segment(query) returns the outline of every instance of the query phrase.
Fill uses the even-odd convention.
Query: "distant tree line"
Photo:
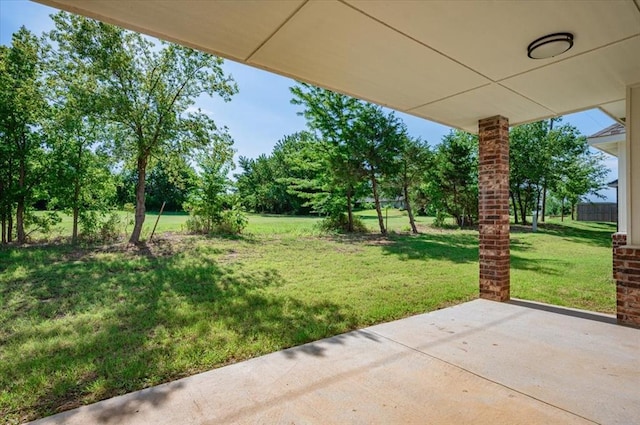
[[[33,214],[37,208],[69,213],[73,220],[72,241],[96,231],[111,208],[128,206],[135,214],[129,241],[139,243],[146,209],[189,210],[191,229],[207,232],[217,228],[239,232],[246,222],[241,210],[263,213],[323,215],[327,226],[353,232],[362,227],[353,211],[369,199],[377,213],[380,233],[387,234],[383,214],[386,201],[402,199],[412,231],[418,233],[414,214],[433,214],[439,223],[452,216],[459,226],[474,226],[478,216],[477,136],[453,130],[434,146],[409,135],[402,119],[378,106],[300,82],[291,89],[293,104],[298,105],[309,129],[282,137],[270,154],[252,158],[241,157],[235,183],[228,178],[233,166],[233,142],[226,128],[218,128],[212,118],[193,107],[199,95],[218,96],[228,101],[238,91],[235,82],[222,71],[222,59],[171,43],[155,43],[136,33],[82,17],[61,12],[52,16],[55,29],[38,37],[23,27],[13,35],[11,46],[0,46],[0,220],[3,243],[26,242],[29,230],[55,223],[55,214]],[[585,195],[596,193],[603,185],[606,172],[600,156],[589,151],[585,138],[573,127],[555,119],[515,127],[511,131],[511,204],[516,223],[526,223],[533,210],[545,217],[549,204],[554,210],[569,211]]]
[[[241,157],[239,163],[242,172],[235,175],[240,202],[247,209],[254,212],[284,214],[305,214],[311,212],[325,215],[348,231],[353,231],[358,225],[352,211],[364,199],[372,198],[377,214],[381,233],[386,233],[382,212],[382,199],[403,199],[412,231],[417,232],[414,219],[415,212],[436,215],[436,223],[443,224],[446,217],[453,217],[458,226],[472,226],[478,222],[478,138],[463,131],[452,131],[433,147],[421,140],[408,136],[406,127],[398,117],[377,106],[307,84],[299,84],[291,89],[293,96],[292,103],[301,106],[310,131],[287,136],[277,143],[271,154],[252,159]],[[582,197],[596,194],[603,186],[607,171],[603,164],[602,155],[591,152],[584,137],[573,126],[561,123],[560,118],[516,126],[511,130],[510,155],[510,187],[511,209],[516,223],[527,224],[528,217],[536,210],[544,218],[548,211],[547,204],[551,204],[555,213],[571,212]]]

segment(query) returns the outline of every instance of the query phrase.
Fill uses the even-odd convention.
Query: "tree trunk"
[[[10,243],[13,241],[13,222],[12,207],[8,209],[7,224],[7,242]]]
[[[128,243],[137,244],[140,242],[140,237],[145,218],[145,185],[146,175],[147,157],[141,157],[138,157],[137,166],[138,180],[136,186],[136,197],[135,220],[134,227]]]
[[[353,216],[352,205],[352,199],[351,188],[347,188],[347,198],[348,226],[347,231],[349,232],[353,232],[354,230]]]
[[[1,243],[6,245],[6,208],[4,199],[5,197],[4,182],[0,180],[0,213]]]
[[[77,244],[78,238],[78,228],[79,208],[80,186],[80,176],[82,164],[82,151],[83,147],[81,143],[78,148],[76,169],[77,171],[74,183],[73,212],[72,244]]]
[[[536,222],[538,222],[539,216],[540,201],[541,195],[541,191],[538,189],[536,192],[536,197],[535,214]]]
[[[381,208],[377,186],[377,180],[373,171],[372,171],[370,176],[372,185],[372,188],[375,206],[378,218],[380,230],[382,235],[386,235],[387,233],[384,223],[384,219],[382,213]]]
[[[419,233],[416,225],[411,206],[409,199],[408,189],[407,185],[404,185],[403,190],[405,205],[406,210],[407,210],[411,228],[413,234],[417,234]]]
[[[1,242],[2,244],[6,244],[7,243],[6,230],[7,232],[6,213],[2,211],[0,220],[1,222],[1,234],[2,234],[1,238]]]
[[[545,223],[546,207],[547,185],[546,182],[545,182],[542,193],[542,212],[541,221]]]
[[[18,200],[16,211],[16,222],[17,242],[20,244],[24,244],[26,241],[26,234],[24,228],[24,217],[25,207],[24,196],[21,195]]]
[[[19,195],[17,198],[16,219],[16,223],[17,241],[20,244],[24,244],[26,241],[26,235],[24,227],[25,199],[24,188],[25,190],[26,164],[24,158],[21,158],[19,162],[19,176],[18,185]]]
[[[575,205],[573,202],[571,205],[571,219],[572,221],[575,220]]]
[[[521,194],[519,192],[517,195],[517,199],[519,204],[521,215],[521,224],[525,225],[527,224],[526,213],[526,205],[523,203]]]
[[[515,198],[513,191],[511,191],[510,196],[511,194],[511,199],[513,207],[515,224],[519,224],[518,215],[518,210]]]
[[[78,238],[78,222],[79,210],[76,204],[73,208],[73,219],[72,240],[72,244],[77,244]]]
[[[565,200],[563,197],[561,204],[561,220],[563,223],[564,219],[564,204]]]

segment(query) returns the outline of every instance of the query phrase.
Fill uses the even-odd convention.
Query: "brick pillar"
[[[616,284],[617,312],[617,320],[619,324],[631,326],[640,328],[640,247],[624,246],[614,249],[614,256],[615,260],[614,265]]]
[[[497,301],[508,301],[510,297],[509,202],[509,123],[507,118],[499,116],[479,120],[479,277],[480,297]]]
[[[627,237],[626,232],[618,232],[613,234],[612,235],[612,251],[613,263],[612,271],[614,280],[616,277],[616,267],[621,263],[618,263],[616,252],[617,248],[626,245]]]

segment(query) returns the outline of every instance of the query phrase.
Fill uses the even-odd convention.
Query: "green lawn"
[[[25,421],[252,357],[375,323],[387,321],[473,299],[477,296],[477,231],[430,229],[432,219],[420,218],[423,234],[418,236],[396,233],[385,239],[373,234],[354,236],[320,236],[314,226],[316,218],[251,215],[245,235],[237,238],[210,238],[178,235],[186,216],[168,215],[161,217],[158,239],[142,248],[132,248],[122,244],[106,247],[38,246],[0,249],[0,392],[0,417],[9,423]],[[615,310],[615,287],[611,279],[610,234],[616,230],[614,225],[552,222],[537,233],[515,229],[512,238],[512,296],[608,313]],[[389,227],[399,232],[407,227],[407,218],[401,212],[389,210]],[[372,230],[377,224],[374,212],[358,213]],[[155,217],[146,220],[152,225]]]

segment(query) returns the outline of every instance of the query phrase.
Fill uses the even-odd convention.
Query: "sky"
[[[269,154],[277,141],[288,135],[306,128],[305,120],[297,114],[301,108],[290,103],[291,97],[289,88],[295,84],[294,80],[234,62],[226,59],[224,66],[226,73],[232,75],[238,85],[239,91],[230,102],[225,102],[218,98],[199,98],[196,105],[211,116],[219,126],[226,126],[234,140],[236,155],[254,158],[262,154]],[[10,45],[12,34],[23,25],[37,35],[52,29],[53,25],[49,15],[58,10],[26,0],[0,0],[0,44]],[[424,119],[398,112],[397,115],[406,123],[410,136],[419,137],[433,145],[437,144],[450,128]],[[595,109],[564,116],[563,122],[572,124],[583,134],[589,136],[615,122],[600,110]],[[617,158],[607,155],[605,164],[611,171],[608,177],[608,182],[617,178]],[[615,202],[615,190],[610,189],[600,192],[608,201]]]

